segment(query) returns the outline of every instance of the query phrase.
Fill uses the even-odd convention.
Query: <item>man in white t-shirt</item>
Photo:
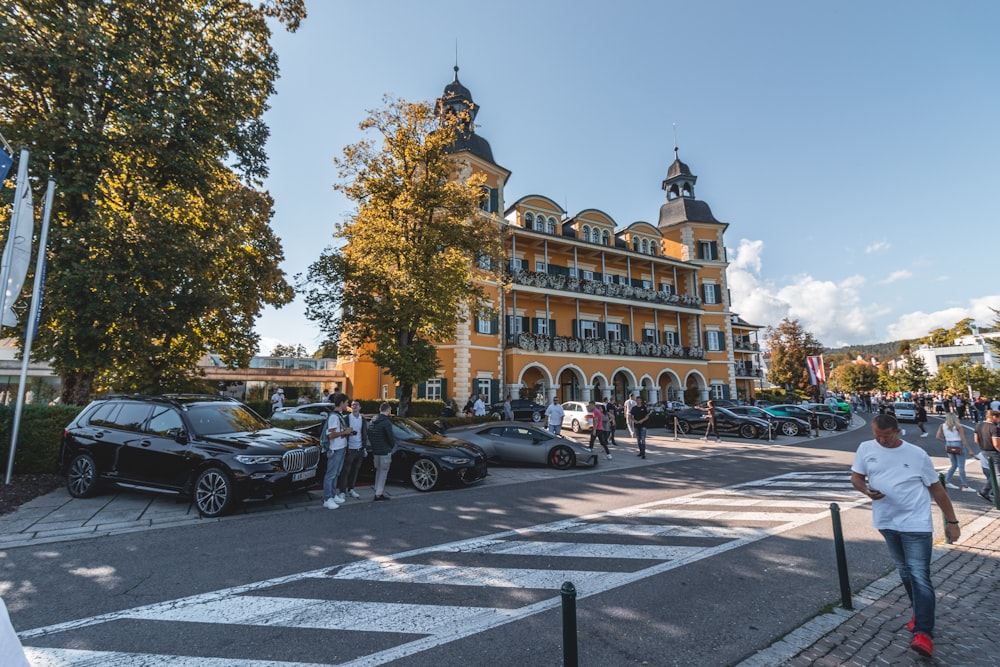
[[[631,414],[632,408],[636,407],[636,402],[634,393],[630,393],[628,398],[624,404],[624,415],[626,419],[626,424],[631,436],[635,438],[635,430],[634,421]]]
[[[549,431],[558,437],[561,432],[561,428],[565,412],[559,403],[557,398],[553,396],[551,405],[547,407],[545,414]]]
[[[485,394],[480,394],[474,403],[473,408],[473,416],[486,416],[486,411]]]
[[[951,502],[928,455],[920,448],[901,439],[899,425],[894,415],[876,415],[872,423],[874,439],[863,442],[858,448],[852,467],[851,483],[858,491],[872,499],[873,526],[883,535],[913,608],[913,617],[907,627],[913,634],[911,648],[927,657],[932,657],[935,608],[935,594],[930,575],[930,564],[933,539],[933,520],[930,501],[932,497],[947,518],[945,534],[952,542],[960,536],[959,523]]]

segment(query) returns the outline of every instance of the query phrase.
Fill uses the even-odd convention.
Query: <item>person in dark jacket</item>
[[[374,501],[390,500],[390,498],[384,491],[393,452],[396,444],[390,416],[391,408],[387,402],[383,402],[380,406],[380,412],[372,421],[368,430],[368,440],[373,456],[376,473],[374,485]]]

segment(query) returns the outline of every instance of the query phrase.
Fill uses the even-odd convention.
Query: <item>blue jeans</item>
[[[957,454],[947,454],[951,464],[945,476],[945,484],[949,483],[956,469],[959,471],[962,486],[969,486],[966,475],[965,464],[965,455],[963,449],[963,453]]]
[[[324,494],[324,501],[331,499],[337,494],[336,483],[339,475],[342,469],[347,449],[346,447],[337,450],[328,450],[327,455],[327,466],[324,478],[323,490]]]
[[[930,562],[932,547],[933,533],[902,532],[888,529],[880,529],[891,556],[894,560],[905,590],[912,604],[914,619],[914,633],[923,633],[932,637],[934,627],[936,598],[930,575]]]
[[[549,425],[549,429],[552,434],[556,436],[560,436],[561,432],[561,424],[553,423]]]
[[[645,455],[646,447],[646,440],[647,428],[643,425],[635,424],[635,435],[640,455]]]

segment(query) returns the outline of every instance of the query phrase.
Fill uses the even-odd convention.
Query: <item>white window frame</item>
[[[584,225],[581,232],[582,240],[588,242],[590,241],[590,229],[589,225]]]
[[[593,280],[594,278],[594,273],[593,271],[583,270],[582,273],[582,278],[586,280]]]
[[[487,378],[477,378],[477,395],[485,395],[486,397],[485,404],[487,407],[491,405],[493,401],[490,390],[491,388],[491,379]]]
[[[425,398],[429,400],[442,400],[441,388],[441,379],[432,379],[425,382]]]
[[[710,390],[710,395],[713,400],[719,400],[723,399],[724,395],[724,384],[710,384],[709,388]]]
[[[580,336],[585,339],[591,338],[596,339],[598,336],[598,324],[596,321],[584,320],[580,320],[579,324]]]
[[[491,320],[478,317],[476,319],[476,331],[478,334],[491,335]]]
[[[556,221],[553,217],[549,217],[547,223],[547,230],[549,234],[556,234]]]
[[[722,351],[722,340],[723,332],[716,330],[708,330],[706,333],[706,346],[709,351]]]
[[[717,260],[718,256],[713,256],[712,248],[713,248],[711,241],[699,240],[699,258],[707,260]]]
[[[544,317],[538,317],[537,320],[537,333],[543,335],[548,335],[548,328],[549,320]]]
[[[524,227],[528,229],[534,229],[534,224],[535,216],[530,212],[525,212],[524,217]]]
[[[606,323],[606,329],[607,339],[610,341],[618,341],[622,340],[622,336],[621,325],[617,323]]]
[[[666,294],[671,295],[675,295],[676,293],[675,289],[673,285],[669,283],[661,283],[660,287],[660,291]]]
[[[536,261],[535,268],[536,272],[547,273],[547,263],[543,262]]]
[[[678,345],[678,335],[676,331],[668,330],[664,330],[663,334],[664,334],[663,338],[664,344],[674,346]]]
[[[705,283],[704,286],[705,304],[710,305],[715,305],[720,302],[719,295],[720,297],[718,286],[713,283]]]

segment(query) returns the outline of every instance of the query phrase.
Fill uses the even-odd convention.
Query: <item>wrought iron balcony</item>
[[[562,275],[553,275],[541,272],[518,269],[511,273],[512,281],[517,284],[580,293],[589,295],[613,297],[643,301],[658,304],[700,307],[702,302],[699,296],[673,294],[648,288],[612,283]]]
[[[583,338],[560,336],[549,336],[542,334],[522,333],[508,336],[507,346],[530,351],[582,354],[590,354],[689,359],[704,359],[705,355],[704,349],[700,347],[687,347],[646,342],[611,340],[600,338]]]

